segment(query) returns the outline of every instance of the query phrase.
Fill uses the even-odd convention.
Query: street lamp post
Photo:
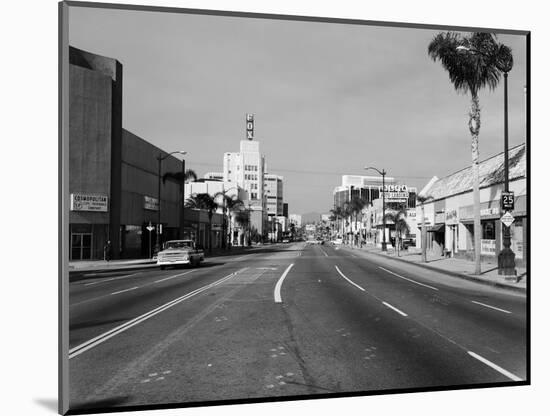
[[[509,193],[509,172],[508,149],[508,72],[512,69],[513,61],[511,54],[506,54],[504,58],[499,60],[497,65],[498,69],[502,71],[504,76],[504,162],[505,184],[505,192]],[[511,240],[510,227],[503,223],[502,225],[503,235],[503,248],[499,254],[498,259],[498,271],[499,275],[504,275],[506,279],[516,280],[517,273],[515,267],[515,255],[511,248]]]
[[[386,172],[383,168],[380,172],[380,170],[374,167],[365,167],[365,171],[370,169],[374,170],[379,173],[382,177],[382,203],[383,217],[382,219],[383,223],[382,246],[382,251],[387,251],[386,232],[386,227],[385,204],[385,178]]]
[[[178,150],[180,151],[175,151],[167,154],[163,156],[161,152],[157,157],[158,163],[158,214],[156,233],[157,239],[156,244],[156,248],[157,252],[160,251],[161,245],[161,240],[162,236],[160,228],[161,228],[161,187],[162,165],[162,161],[171,155],[178,153],[184,155],[188,153],[186,151]],[[185,168],[185,161],[183,165]]]
[[[465,46],[458,46],[456,50],[482,55],[490,59],[495,59],[498,70],[502,72],[504,77],[504,177],[504,189],[505,193],[509,193],[509,172],[508,149],[508,73],[512,70],[513,64],[513,57],[509,49],[500,45],[495,54],[491,56],[481,51]],[[498,256],[498,275],[504,275],[506,279],[517,280],[517,273],[515,267],[515,255],[511,248],[511,240],[510,227],[502,222],[503,243],[503,247]]]

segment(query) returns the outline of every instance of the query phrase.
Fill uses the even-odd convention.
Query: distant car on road
[[[283,238],[282,243],[288,243],[291,241],[288,239],[284,239]]]
[[[337,238],[333,240],[332,239],[331,243],[336,246],[336,245],[340,245],[344,242],[343,241],[341,238]]]
[[[196,247],[194,240],[170,240],[165,243],[162,251],[157,254],[157,265],[159,265],[161,269],[165,269],[166,266],[172,266],[184,265],[199,266],[200,262],[204,261],[204,254],[203,250]]]

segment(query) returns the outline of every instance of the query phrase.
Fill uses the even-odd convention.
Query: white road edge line
[[[488,360],[471,351],[468,351],[468,354],[495,370],[514,381],[523,381],[522,379],[502,368]]]
[[[171,276],[161,279],[154,281],[154,283],[157,283],[172,279],[178,277],[185,275],[186,275],[195,271],[197,270],[195,269],[196,270],[192,270],[182,273]]]
[[[505,313],[511,314],[512,312],[502,309],[489,305],[480,302],[474,301],[472,300],[471,302],[475,304],[476,304],[489,308]]]
[[[365,291],[365,289],[360,286],[352,281],[343,274],[338,267],[339,266],[335,266],[336,269],[339,274],[346,280],[351,284],[353,285],[362,291]]]
[[[386,302],[382,302],[384,305],[400,314],[401,315],[407,317],[405,316],[409,316],[407,314],[403,312]]]
[[[328,255],[321,247],[321,250],[326,257],[328,257]]]
[[[210,284],[197,289],[156,308],[108,331],[85,342],[69,350],[69,359],[73,358],[119,334],[144,321],[160,313],[193,296],[222,283],[231,278],[240,272],[246,269],[246,268],[226,276]]]
[[[379,267],[379,268],[395,276],[408,281],[416,284],[422,286],[429,288],[433,290],[437,291],[440,289],[421,283],[416,281],[402,276],[380,266]]]
[[[139,288],[139,286],[135,286],[135,287],[130,288],[114,292],[113,292],[109,295],[114,295],[130,291],[134,290]]]
[[[292,267],[293,267],[294,263],[291,263],[286,269],[282,275],[277,282],[274,291],[274,299],[275,303],[282,303],[281,292],[281,290],[282,284],[287,275]]]

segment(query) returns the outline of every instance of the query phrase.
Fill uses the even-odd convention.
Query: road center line
[[[157,283],[172,279],[178,277],[185,275],[186,275],[195,271],[197,270],[191,270],[183,273],[182,273],[171,276],[161,279],[154,281],[154,283]]]
[[[416,284],[422,286],[429,288],[433,290],[438,291],[439,289],[416,281],[402,276],[380,266],[379,267],[379,268],[395,276],[408,281]]]
[[[335,266],[336,269],[339,274],[347,281],[351,284],[353,285],[362,291],[365,291],[365,289],[360,286],[352,281],[343,274],[338,267],[339,266]]]
[[[506,313],[511,314],[511,312],[506,310],[502,309],[489,305],[480,302],[474,301],[470,301],[475,304],[476,304],[489,308]]]
[[[114,295],[130,291],[134,290],[139,288],[139,286],[135,286],[137,287],[134,287],[118,291],[110,293],[112,294],[110,295]]]
[[[286,269],[282,275],[277,282],[274,291],[274,299],[275,303],[282,303],[281,294],[281,290],[282,284],[287,275],[294,264],[292,262]]]
[[[522,379],[502,368],[488,360],[471,351],[468,351],[468,354],[495,370],[514,381],[522,381]]]
[[[146,320],[176,305],[181,302],[190,298],[202,292],[227,281],[245,269],[230,274],[212,283],[197,289],[156,308],[108,331],[85,342],[69,350],[69,359],[73,358],[94,347]]]
[[[405,316],[409,316],[407,314],[403,312],[386,302],[382,302],[384,305],[400,314],[401,315],[407,317]]]

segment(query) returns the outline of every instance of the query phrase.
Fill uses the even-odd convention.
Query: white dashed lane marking
[[[473,357],[490,367],[507,377],[514,381],[522,381],[522,379],[506,370],[499,366],[486,359],[471,351],[468,351],[468,354]]]
[[[139,288],[139,286],[135,286],[137,287],[134,287],[118,291],[110,293],[112,294],[110,295],[114,295],[130,291],[134,290]]]
[[[504,313],[511,314],[511,312],[506,310],[502,309],[489,305],[480,302],[474,301],[470,301],[475,304],[476,304],[499,311]]]
[[[386,302],[382,302],[384,305],[400,314],[401,315],[407,317],[405,316],[409,316],[407,314],[403,312]]]
[[[379,268],[395,276],[410,282],[421,286],[426,287],[433,290],[437,291],[440,290],[434,287],[419,282],[412,279],[407,278],[382,267],[380,265]]]

